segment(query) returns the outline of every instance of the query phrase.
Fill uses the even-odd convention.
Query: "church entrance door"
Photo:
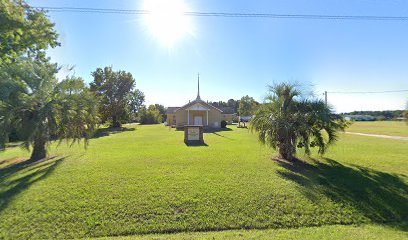
[[[203,125],[203,117],[201,116],[194,116],[194,125]]]

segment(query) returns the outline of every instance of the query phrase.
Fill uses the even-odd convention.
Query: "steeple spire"
[[[200,87],[199,83],[200,85],[199,78],[199,72],[198,75],[198,89],[197,96],[196,100],[201,100],[200,95]]]

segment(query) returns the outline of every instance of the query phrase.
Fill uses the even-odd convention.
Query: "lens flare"
[[[183,0],[144,0],[144,9],[150,12],[145,17],[145,22],[147,27],[153,36],[159,40],[159,42],[168,47],[172,47],[176,42],[189,35],[193,35],[193,25],[191,21],[191,17],[187,16],[183,13],[191,11]]]

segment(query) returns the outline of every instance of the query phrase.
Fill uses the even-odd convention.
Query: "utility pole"
[[[327,107],[327,91],[324,92],[325,100],[325,104]]]

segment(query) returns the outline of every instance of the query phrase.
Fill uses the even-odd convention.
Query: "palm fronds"
[[[251,121],[251,129],[257,132],[260,141],[279,151],[281,157],[290,160],[295,157],[297,148],[304,148],[306,154],[310,155],[312,147],[318,147],[318,153],[323,155],[326,151],[328,146],[337,140],[337,131],[343,131],[347,125],[344,120],[338,115],[334,114],[332,109],[325,104],[322,100],[310,99],[300,99],[301,93],[294,84],[283,83],[272,86],[269,86],[269,94],[265,99],[265,103],[257,110],[255,116]]]

